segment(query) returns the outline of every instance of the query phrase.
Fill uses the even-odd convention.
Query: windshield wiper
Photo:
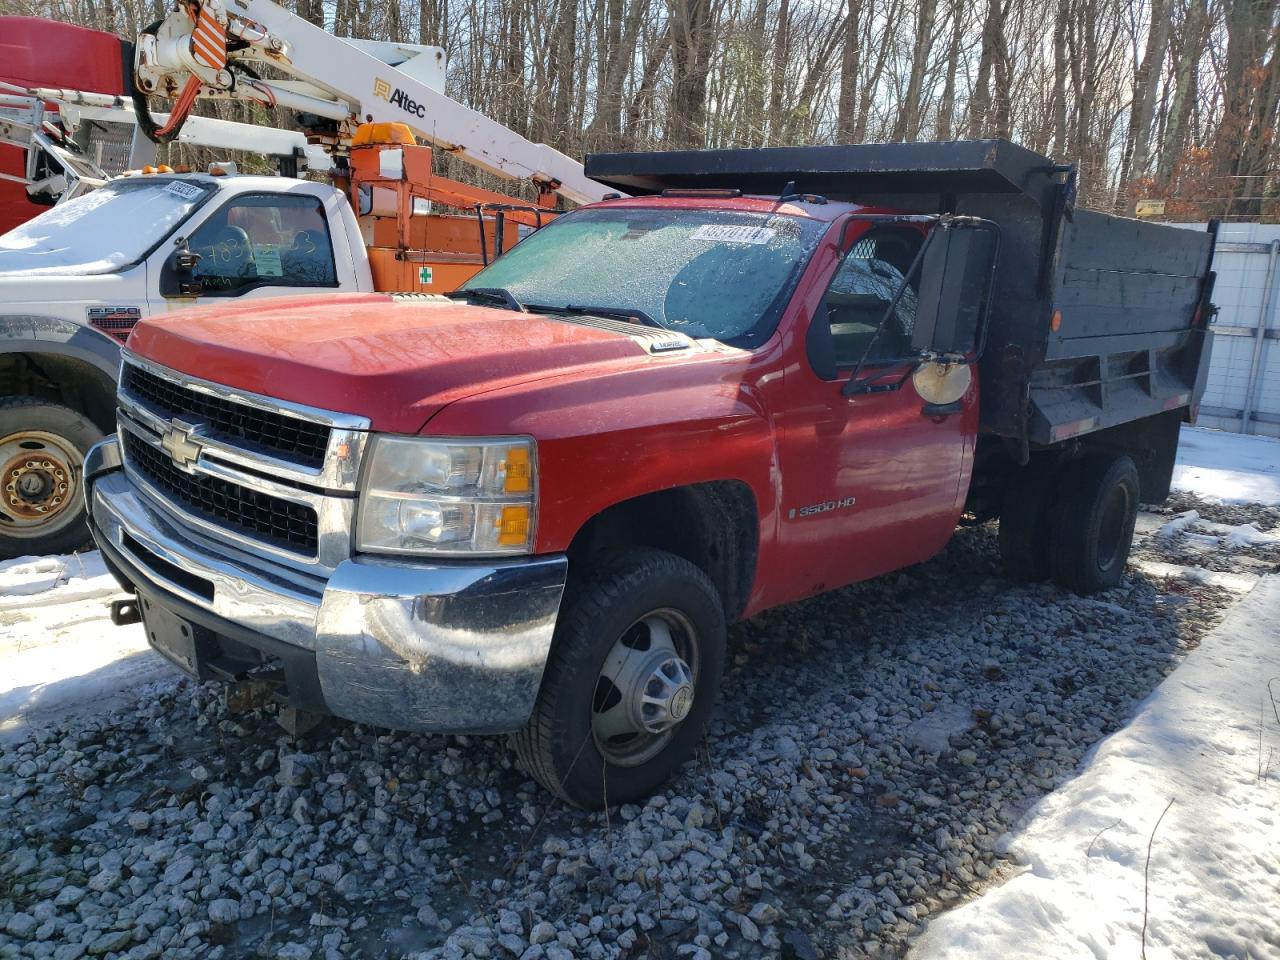
[[[478,300],[488,304],[498,305],[517,312],[526,312],[526,308],[508,289],[497,287],[477,287],[457,290],[446,295],[451,299],[460,300]]]
[[[562,307],[536,307],[536,309],[543,310],[550,312],[566,313],[578,315],[592,315],[607,318],[619,319],[659,329],[665,329],[661,324],[643,310],[622,307],[568,304]]]

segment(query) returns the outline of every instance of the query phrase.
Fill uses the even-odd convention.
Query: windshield
[[[650,317],[656,325],[697,338],[713,338],[742,347],[761,343],[772,334],[785,303],[827,224],[796,216],[700,209],[608,207],[580,210],[564,216],[528,237],[468,282],[462,289],[502,289],[532,310],[584,306]]]
[[[142,258],[182,221],[215,189],[213,185],[187,180],[158,180],[149,178],[117,180],[93,192],[56,206],[0,237],[0,273],[20,272],[26,275],[100,274],[113,272]]]

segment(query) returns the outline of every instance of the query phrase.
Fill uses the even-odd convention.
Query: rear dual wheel
[[[1131,547],[1140,493],[1137,469],[1129,455],[1091,454],[1053,469],[1039,464],[1022,469],[1010,482],[1001,516],[999,540],[1006,574],[1012,579],[1032,582],[1051,578],[1060,586],[1085,595],[1114,587],[1121,581]]]
[[[598,808],[647,796],[668,781],[695,750],[715,703],[725,660],[725,622],[717,592],[705,574],[690,562],[663,551],[641,548],[610,555],[569,584],[536,705],[528,726],[514,737],[519,760],[546,789],[579,807]]]

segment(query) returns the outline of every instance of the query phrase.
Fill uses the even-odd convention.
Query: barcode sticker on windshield
[[[186,201],[193,201],[198,199],[203,193],[202,189],[196,185],[179,181],[172,181],[166,187],[166,192],[170,193]]]
[[[756,244],[765,244],[775,236],[776,231],[772,228],[734,225],[707,225],[700,226],[692,235],[690,239],[714,242],[726,242]]]

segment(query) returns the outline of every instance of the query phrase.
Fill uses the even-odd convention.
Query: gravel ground
[[[385,734],[344,723],[293,741],[272,722],[273,706],[229,717],[220,688],[186,682],[127,711],[39,731],[0,756],[0,956],[271,957],[793,957],[899,956],[924,917],[974,895],[1001,875],[998,839],[1034,801],[1069,777],[1089,747],[1114,729],[1220,618],[1239,594],[1183,579],[1154,580],[1134,570],[1120,588],[1087,600],[1047,586],[1016,587],[998,576],[993,528],[963,530],[940,557],[915,569],[768,613],[732,630],[732,663],[708,745],[669,789],[645,804],[590,815],[551,801],[519,770],[500,739]],[[1178,546],[1147,534],[1136,555],[1171,562]],[[1232,562],[1276,562],[1261,549],[1244,551]],[[1250,518],[1265,530],[1280,522],[1275,510]]]

